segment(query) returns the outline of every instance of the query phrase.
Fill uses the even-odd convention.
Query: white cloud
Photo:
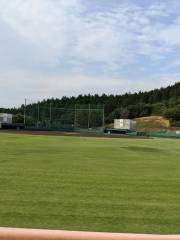
[[[176,66],[180,66],[180,59],[176,59],[172,64]]]
[[[22,37],[31,43],[32,51],[34,50],[37,56],[46,63],[53,64],[57,64],[63,61],[74,58],[80,61],[95,62],[103,63],[106,67],[114,65],[123,66],[135,60],[138,54],[145,55],[151,57],[155,57],[160,54],[164,54],[168,52],[173,48],[180,45],[180,25],[178,20],[167,26],[162,22],[154,22],[151,16],[168,16],[169,11],[165,9],[165,5],[153,5],[146,9],[135,6],[120,6],[107,12],[94,12],[86,13],[86,9],[81,0],[61,0],[57,1],[45,0],[2,0],[0,11],[2,19]]]
[[[143,11],[143,9],[137,9],[133,7],[120,7],[110,13],[111,12],[99,13],[90,13],[85,15],[83,6],[81,1],[75,0],[62,0],[58,1],[44,0],[31,0],[27,1],[21,0],[8,0],[1,2],[1,15],[3,20],[12,28],[25,39],[30,42],[35,49],[37,55],[37,46],[39,49],[40,55],[45,53],[49,62],[57,63],[58,60],[61,60],[65,57],[70,57],[90,61],[101,62],[107,65],[118,62],[123,65],[128,63],[133,59],[132,52],[134,50],[138,51],[133,44],[134,40],[138,35],[142,35],[142,38],[149,37],[150,33],[145,33],[145,29],[150,26],[148,17]],[[139,39],[139,45],[144,43]],[[153,29],[149,28],[151,32]]]
[[[156,86],[155,73],[147,77],[153,81],[143,81],[148,75],[142,75],[139,83],[133,79],[126,78],[122,73],[125,67],[129,72],[138,70],[130,67],[139,61],[139,70],[149,68],[141,61],[141,57],[147,57],[150,61],[159,62],[167,58],[169,54],[176,54],[176,49],[180,47],[180,19],[177,14],[180,9],[179,4],[171,6],[168,2],[166,3],[143,6],[138,5],[136,0],[133,4],[118,4],[109,8],[90,11],[86,8],[85,0],[0,0],[0,23],[1,41],[0,50],[2,54],[0,56],[0,83],[1,89],[8,89],[9,92],[13,92],[15,86],[16,91],[23,95],[32,95],[36,98],[40,93],[43,97],[53,95],[61,96],[64,93],[68,95],[95,91],[102,92],[121,92],[121,89],[128,90],[144,89]],[[161,84],[166,84],[166,80],[162,80]]]

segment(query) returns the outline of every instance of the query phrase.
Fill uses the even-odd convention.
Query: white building
[[[114,129],[122,129],[131,130],[135,130],[136,128],[136,121],[129,119],[114,119]]]
[[[12,114],[2,113],[0,113],[0,123],[2,124],[3,123],[12,124]]]

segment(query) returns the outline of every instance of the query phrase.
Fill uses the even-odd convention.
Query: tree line
[[[155,115],[163,116],[171,120],[173,126],[180,126],[180,82],[178,82],[173,85],[164,88],[156,89],[149,91],[140,92],[134,93],[128,93],[120,95],[109,95],[105,94],[99,95],[98,94],[92,95],[80,95],[76,97],[62,97],[61,99],[55,98],[44,100],[39,103],[41,107],[47,107],[48,109],[50,103],[52,108],[60,108],[63,106],[72,106],[76,104],[85,104],[100,105],[104,105],[105,109],[105,123],[112,123],[115,118],[128,118],[132,119],[135,118],[148,116]],[[12,113],[14,117],[14,122],[23,122],[24,104],[20,108],[16,108],[8,109],[0,108],[0,112]],[[27,105],[27,108],[32,109],[36,104]]]

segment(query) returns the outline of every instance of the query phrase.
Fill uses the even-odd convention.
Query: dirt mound
[[[166,130],[170,128],[171,127],[170,125],[170,121],[161,116],[151,116],[147,117],[143,117],[139,118],[136,119],[137,123],[137,129],[143,131],[141,130],[146,131],[153,131]]]

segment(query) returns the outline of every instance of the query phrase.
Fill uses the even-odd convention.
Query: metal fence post
[[[74,115],[74,131],[76,128],[76,116],[77,118],[76,113],[76,103],[75,105],[74,112],[75,110]]]
[[[38,102],[38,116],[37,123],[37,127],[39,127],[40,115],[40,109],[39,100]]]
[[[104,129],[105,121],[105,117],[104,104],[103,106],[103,111],[102,109],[103,113],[102,125],[102,129]]]
[[[26,124],[26,101],[27,101],[25,97],[24,111],[24,127]]]
[[[52,126],[52,106],[50,101],[49,111],[50,121],[50,129]]]
[[[90,127],[90,107],[91,107],[89,103],[88,107],[89,105],[88,112],[88,131]]]

